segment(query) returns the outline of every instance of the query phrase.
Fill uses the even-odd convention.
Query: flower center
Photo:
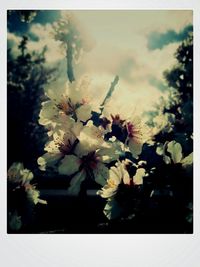
[[[63,155],[67,155],[72,153],[74,150],[79,141],[78,139],[74,139],[72,140],[68,138],[67,138],[64,136],[63,140],[60,140],[56,142],[57,146],[58,146],[59,150]]]
[[[100,123],[102,127],[106,130],[107,126],[112,123],[111,122],[110,120],[109,120],[105,117],[104,117],[100,119]]]
[[[67,142],[62,142],[64,141],[60,142],[59,147],[60,152],[65,155],[70,153],[71,149],[72,149],[72,145],[71,140],[68,139]]]
[[[107,182],[109,186],[109,187],[114,188],[118,185],[111,179],[110,178]]]
[[[121,127],[123,127],[123,125],[125,121],[126,120],[123,120],[121,119],[119,114],[113,115],[111,113],[111,117],[113,121],[113,124],[117,125]]]
[[[138,126],[137,128],[130,122],[128,122],[126,126],[129,139],[130,138],[134,138],[136,142],[137,141],[140,141],[142,135],[141,130]]]
[[[95,152],[92,152],[87,155],[82,157],[81,160],[81,165],[83,169],[88,170],[88,169],[91,170],[96,169],[97,165],[99,161],[99,157],[97,156]]]
[[[72,103],[72,102],[70,98],[66,99],[63,99],[57,106],[59,110],[68,116],[72,116],[72,119],[73,117],[76,122],[77,118],[76,110],[83,105],[84,105],[84,104],[83,100],[82,103],[74,103],[76,104]]]
[[[128,137],[132,138],[134,135],[134,129],[135,131],[134,126],[134,125],[129,122],[128,121],[127,126]]]

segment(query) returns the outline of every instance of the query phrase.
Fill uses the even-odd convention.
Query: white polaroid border
[[[87,267],[91,266],[100,267],[104,266],[117,267],[125,266],[148,267],[189,267],[187,266],[196,267],[200,266],[200,211],[199,207],[200,199],[200,176],[199,171],[200,149],[200,121],[199,117],[200,111],[200,77],[199,73],[200,59],[200,33],[199,29],[200,25],[200,4],[199,0],[173,0],[164,1],[152,0],[128,0],[124,1],[110,0],[84,0],[47,0],[43,1],[39,0],[29,1],[8,0],[1,3],[0,18],[0,54],[1,62],[0,79],[1,83],[0,96],[1,135],[0,142],[1,153],[0,168],[1,173],[0,192],[0,208],[1,212],[0,229],[0,259],[1,265],[6,267],[17,266],[21,267],[26,266],[70,267]],[[106,9],[182,9],[193,9],[194,23],[194,153],[195,162],[194,167],[194,234],[131,234],[127,235],[121,234],[110,234],[106,235],[102,234],[87,234],[39,235],[36,234],[16,235],[7,234],[6,223],[7,210],[6,203],[6,163],[7,159],[6,146],[6,80],[6,48],[7,26],[6,9]]]

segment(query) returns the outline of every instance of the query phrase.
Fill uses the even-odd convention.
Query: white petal
[[[101,146],[104,142],[103,138],[102,133],[99,128],[98,128],[89,122],[86,126],[84,126],[78,137],[79,141],[79,143],[76,148],[75,151],[76,154],[80,156],[82,156],[88,154],[88,153],[96,150],[101,147]]]
[[[109,179],[110,179],[117,185],[119,185],[120,184],[122,180],[122,176],[121,171],[120,169],[113,166],[113,167],[110,168],[109,173]]]
[[[105,142],[103,143],[101,148],[97,151],[97,155],[100,156],[101,161],[106,163],[110,163],[112,161],[118,160],[121,152],[122,151],[121,146],[121,142],[116,141],[116,143],[111,143]]]
[[[129,145],[130,152],[131,152],[133,157],[137,159],[138,157],[138,155],[140,155],[142,151],[143,144],[142,143],[138,143],[131,139],[129,141],[128,147]]]
[[[193,173],[193,152],[191,153],[181,161],[182,165],[182,166],[186,172],[186,175],[187,173],[188,177],[192,177]]]
[[[35,188],[31,188],[26,191],[27,193],[27,198],[36,205],[39,201],[39,197],[40,195],[39,191],[34,189]]]
[[[46,89],[46,94],[50,99],[56,103],[59,103],[62,98],[66,95],[66,87],[64,83],[64,85],[60,82],[57,81],[51,84],[51,88]]]
[[[70,195],[75,195],[75,196],[79,194],[81,185],[81,183],[85,180],[86,176],[85,172],[81,171],[82,172],[78,172],[72,179],[70,183],[70,186],[67,191]]]
[[[93,171],[93,172],[95,179],[96,182],[101,185],[104,186],[106,183],[107,177],[108,179],[109,172],[108,168],[102,163],[98,163],[96,168]]]
[[[61,163],[58,168],[58,172],[61,174],[66,175],[71,175],[78,171],[80,166],[80,162],[79,158],[74,155],[66,155],[62,161],[61,162]]]
[[[175,164],[180,162],[183,156],[182,155],[182,148],[180,144],[174,141],[170,141],[172,142],[169,142],[167,146],[168,146],[167,150],[171,155],[171,157],[173,161]]]
[[[44,125],[48,125],[50,124],[56,119],[58,115],[58,111],[55,105],[52,101],[47,101],[42,103],[42,108],[39,115],[39,122],[40,124],[46,126]]]
[[[76,81],[72,82],[72,84],[69,84],[68,91],[69,97],[73,104],[80,103],[81,103],[82,99],[82,92],[80,90],[76,90],[78,89],[74,87],[76,87],[76,82],[74,82]]]
[[[46,170],[46,167],[54,167],[54,166],[58,161],[61,157],[62,156],[61,153],[45,153],[43,156],[39,157],[37,161],[38,165],[41,165],[38,167],[42,170]]]
[[[103,198],[109,198],[115,195],[117,191],[118,186],[114,187],[110,187],[109,184],[106,184],[101,190],[97,191],[97,195],[99,195]]]
[[[171,160],[169,156],[164,155],[163,158],[163,159],[166,164],[170,164],[171,162]]]
[[[186,157],[184,159],[183,158],[181,162],[183,167],[185,167],[189,166],[193,164],[193,152],[191,153]]]
[[[164,153],[164,145],[163,144],[159,144],[156,149],[156,153],[159,155],[163,155]]]
[[[45,145],[45,146],[44,150],[50,153],[56,153],[56,154],[60,152],[59,149],[58,144],[55,144],[57,143],[53,140],[49,142]]]
[[[21,174],[23,178],[22,177],[23,183],[24,184],[25,183],[29,183],[33,178],[33,174],[30,170],[26,169],[25,169],[21,171]]]
[[[85,104],[83,105],[76,110],[76,112],[78,119],[84,122],[91,118],[91,107],[89,105]]]
[[[123,183],[129,185],[130,183],[130,178],[129,174],[125,169],[123,172]]]
[[[137,169],[135,176],[134,175],[133,180],[136,185],[140,185],[143,184],[143,178],[145,175],[145,169],[141,168]]]

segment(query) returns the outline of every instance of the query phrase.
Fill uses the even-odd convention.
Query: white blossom
[[[97,108],[93,104],[91,96],[89,92],[89,82],[86,77],[82,77],[79,82],[74,81],[71,83],[66,83],[65,86],[58,88],[51,88],[47,90],[46,95],[50,99],[42,103],[42,108],[39,115],[39,123],[47,127],[51,127],[55,128],[56,124],[57,125],[63,124],[65,122],[66,124],[70,123],[70,119],[73,119],[75,121],[79,121],[86,122],[91,116],[91,112]]]
[[[74,155],[67,155],[62,159],[60,164],[58,168],[59,173],[65,175],[74,175],[71,181],[71,185],[67,192],[74,194],[79,192],[80,184],[86,177],[86,176],[95,180],[99,185],[105,185],[108,176],[109,170],[104,163],[108,163],[119,158],[118,148],[117,146],[113,146],[112,142],[105,142],[103,138],[101,130],[97,127],[93,125],[91,121],[85,126],[84,126],[78,137],[79,141],[74,151]]]
[[[162,144],[161,144],[158,146],[156,151],[157,153],[158,154],[163,156],[163,159],[166,164],[172,164],[170,163],[176,164],[180,163],[184,169],[190,168],[193,163],[193,152],[188,155],[189,156],[184,157],[182,152],[182,148],[181,144],[173,140],[174,141],[167,142],[166,141],[164,145]],[[169,156],[165,153],[168,152],[169,154]]]
[[[50,167],[55,168],[55,165],[65,157],[70,154],[72,154],[78,142],[78,137],[83,126],[82,123],[71,121],[70,124],[62,124],[52,135],[52,140],[51,140],[46,144],[44,149],[46,153],[40,157],[39,157],[37,161],[41,170],[46,170],[46,168]]]
[[[107,198],[107,202],[105,206],[103,211],[105,215],[108,219],[112,219],[119,216],[121,211],[121,209],[120,205],[116,199],[115,197],[118,192],[120,189],[120,185],[123,184],[129,186],[138,185],[142,185],[143,183],[143,178],[146,174],[146,173],[145,169],[141,168],[137,168],[135,175],[131,178],[126,168],[128,161],[126,160],[122,162],[119,162],[114,166],[110,168],[109,172],[109,176],[105,185],[96,193],[99,195],[103,198]]]

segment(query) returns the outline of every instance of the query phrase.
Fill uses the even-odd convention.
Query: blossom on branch
[[[8,205],[8,215],[9,213],[8,224],[11,229],[17,231],[21,228],[23,224],[23,219],[28,215],[21,212],[27,209],[32,209],[32,206],[38,204],[38,203],[43,204],[48,204],[45,200],[40,199],[40,192],[37,190],[35,185],[31,184],[31,180],[33,179],[33,173],[29,170],[24,168],[23,164],[19,162],[14,162],[10,167],[7,174],[8,188],[8,192],[10,201]],[[24,210],[23,207],[21,207],[24,206]]]
[[[133,113],[126,111],[127,107],[115,107],[111,106],[109,102],[105,106],[103,112],[101,122],[102,122],[101,126],[108,132],[109,132],[125,145],[125,149],[131,152],[133,157],[137,159],[140,154],[141,154],[143,145],[150,137],[150,132],[146,124],[137,116]]]
[[[66,83],[66,85],[60,88],[52,88],[46,91],[46,95],[50,99],[42,103],[42,108],[39,115],[39,123],[49,128],[55,128],[55,126],[65,123],[69,123],[69,118],[75,120],[73,121],[77,121],[86,122],[91,116],[91,112],[96,109],[96,105],[92,102],[91,95],[89,92],[89,82],[86,77],[82,77],[81,82]]]
[[[60,166],[59,164],[58,173],[65,175],[73,175],[68,192],[71,194],[75,195],[79,193],[81,184],[85,179],[92,179],[97,183],[101,185],[105,185],[108,176],[109,170],[106,164],[116,160],[119,158],[120,149],[120,145],[118,146],[112,142],[104,142],[102,131],[98,128],[90,121],[86,124],[80,132],[78,138],[79,142],[75,148],[74,153],[66,156],[62,160]]]
[[[109,172],[109,176],[107,180],[107,182],[103,188],[96,193],[102,197],[102,198],[106,198],[107,202],[104,209],[104,213],[108,219],[113,219],[119,216],[121,212],[122,207],[118,196],[121,194],[121,191],[128,189],[128,190],[143,184],[143,178],[146,174],[146,172],[144,168],[140,168],[136,169],[136,173],[132,178],[127,170],[127,162],[129,165],[129,161],[126,160],[122,162],[119,162],[114,166],[110,168]],[[124,197],[126,197],[126,194],[124,194]]]

